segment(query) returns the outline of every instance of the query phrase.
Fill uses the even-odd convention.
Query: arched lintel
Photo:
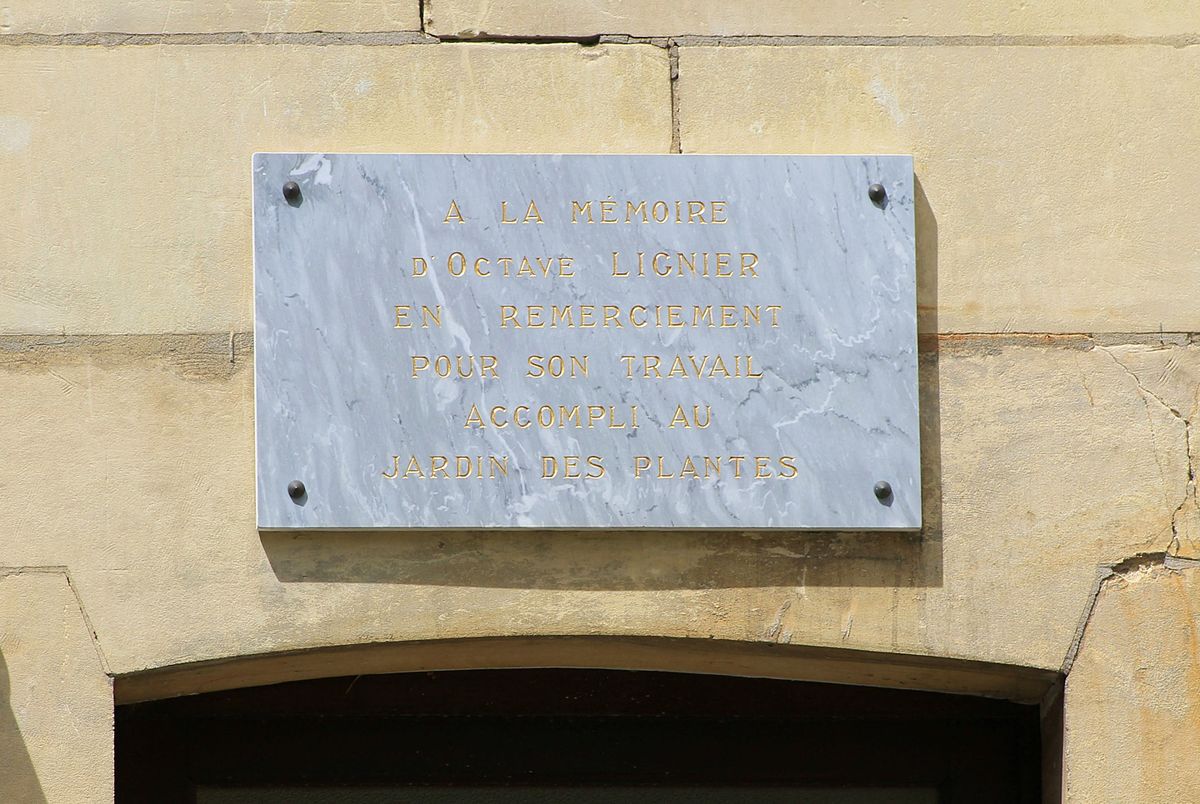
[[[485,637],[347,645],[234,657],[174,665],[114,677],[114,696],[118,705],[199,693],[327,677],[471,669],[582,668],[662,671],[785,679],[975,695],[1031,703],[1039,702],[1058,680],[1057,671],[961,659],[820,647],[705,639],[614,636],[525,636],[521,637]]]

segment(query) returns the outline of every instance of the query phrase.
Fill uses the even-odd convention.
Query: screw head
[[[290,498],[297,501],[304,497],[306,493],[306,489],[304,483],[298,480],[293,480],[288,485],[287,490]]]
[[[870,200],[875,204],[881,206],[887,200],[887,194],[883,185],[878,183],[872,183],[868,189],[868,195]]]
[[[879,481],[874,486],[874,493],[877,499],[884,502],[892,496],[892,489],[889,483],[885,481]]]
[[[282,193],[284,197],[288,202],[293,204],[297,202],[301,199],[301,191],[299,185],[294,181],[289,181],[282,186]]]

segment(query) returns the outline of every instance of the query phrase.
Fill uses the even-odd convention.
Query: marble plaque
[[[472,155],[257,154],[253,162],[257,521],[262,529],[518,528],[916,529],[920,526],[913,170],[908,156]]]

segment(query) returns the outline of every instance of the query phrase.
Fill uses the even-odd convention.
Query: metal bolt
[[[883,184],[875,183],[870,185],[868,191],[868,195],[871,201],[878,206],[882,206],[887,199],[887,194]]]
[[[874,486],[874,493],[878,500],[882,502],[892,497],[892,489],[889,483],[885,481],[879,481]]]
[[[306,493],[306,489],[304,483],[298,480],[293,480],[288,485],[287,489],[289,497],[295,501],[298,501],[304,497]]]
[[[291,204],[297,203],[301,198],[301,191],[299,185],[294,181],[289,181],[282,186],[282,192],[285,199]]]

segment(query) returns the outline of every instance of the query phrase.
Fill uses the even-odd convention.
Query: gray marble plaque
[[[695,528],[914,529],[920,526],[913,171],[908,156],[440,155],[257,154],[253,160],[257,512],[262,529],[447,528]],[[887,198],[873,201],[867,189],[878,182]],[[288,182],[297,184],[300,197],[284,198]],[[292,481],[304,483],[304,494],[288,494]],[[880,481],[893,491],[878,499]]]

